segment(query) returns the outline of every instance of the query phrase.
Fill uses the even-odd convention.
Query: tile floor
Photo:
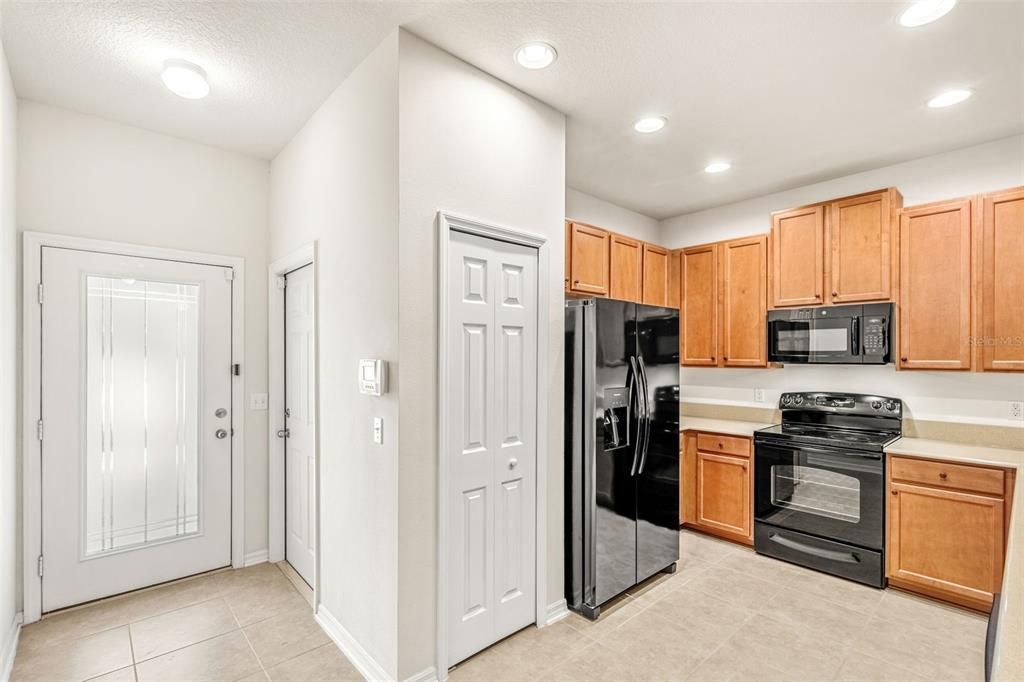
[[[286,564],[263,564],[240,570],[226,570],[60,612],[22,629],[11,682],[36,680],[118,682],[228,680],[262,681],[323,680],[355,681],[363,679],[313,620],[311,592]]]
[[[891,590],[875,590],[755,555],[753,551],[691,532],[681,532],[681,559],[676,574],[656,577],[616,601],[593,623],[574,614],[547,629],[527,628],[455,667],[449,675],[452,682],[512,680],[707,681],[943,680],[969,682],[983,678],[984,617]],[[285,565],[264,565],[220,572],[63,612],[23,629],[12,680],[100,680],[108,682],[227,680],[349,681],[362,679],[312,619],[309,591]]]
[[[655,577],[618,600],[593,623],[575,614],[548,628],[523,630],[450,670],[451,682],[506,680],[710,681],[725,680],[789,681],[862,680],[880,681],[943,680],[963,682],[982,681],[986,617],[891,590],[876,590],[759,556],[747,549],[684,530],[681,534],[681,559],[676,574]]]

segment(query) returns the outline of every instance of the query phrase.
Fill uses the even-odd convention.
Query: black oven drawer
[[[875,587],[884,587],[883,553],[879,551],[874,551],[830,541],[794,531],[780,528],[760,521],[755,521],[754,548],[759,553]]]

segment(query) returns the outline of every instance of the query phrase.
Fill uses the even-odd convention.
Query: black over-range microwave
[[[768,338],[768,359],[772,362],[794,364],[885,364],[891,361],[893,310],[893,303],[835,306],[770,311],[767,318]]]

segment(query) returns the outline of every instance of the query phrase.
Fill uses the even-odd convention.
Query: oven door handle
[[[871,452],[862,452],[854,450],[820,448],[792,442],[793,441],[781,441],[766,438],[755,440],[755,453],[757,445],[762,445],[777,448],[781,447],[794,452],[806,453],[805,452],[835,456],[854,456],[867,459],[879,460],[883,458],[883,453]]]
[[[860,563],[860,558],[851,552],[841,552],[814,547],[782,536],[776,533],[769,533],[769,540],[790,549],[819,557],[823,559],[845,563]]]

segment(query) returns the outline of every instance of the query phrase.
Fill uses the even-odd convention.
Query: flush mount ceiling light
[[[208,95],[210,90],[205,71],[200,67],[184,60],[172,59],[165,62],[161,77],[166,87],[179,96],[189,99],[200,99]]]
[[[961,102],[969,98],[972,94],[971,90],[961,89],[956,89],[944,92],[934,97],[927,102],[929,108],[938,108],[947,107]]]
[[[899,21],[902,26],[909,28],[918,27],[933,22],[947,14],[956,4],[957,0],[919,0],[914,3],[900,15]]]
[[[667,121],[666,117],[656,116],[645,117],[636,121],[633,126],[637,132],[646,133],[651,133],[659,131],[665,127]]]
[[[543,69],[551,65],[557,58],[557,52],[554,47],[547,43],[538,41],[524,44],[517,49],[514,54],[515,61],[522,67],[533,70]]]
[[[704,170],[707,173],[720,173],[725,171],[731,168],[731,164],[727,162],[718,161],[720,162],[713,162],[707,165]]]

